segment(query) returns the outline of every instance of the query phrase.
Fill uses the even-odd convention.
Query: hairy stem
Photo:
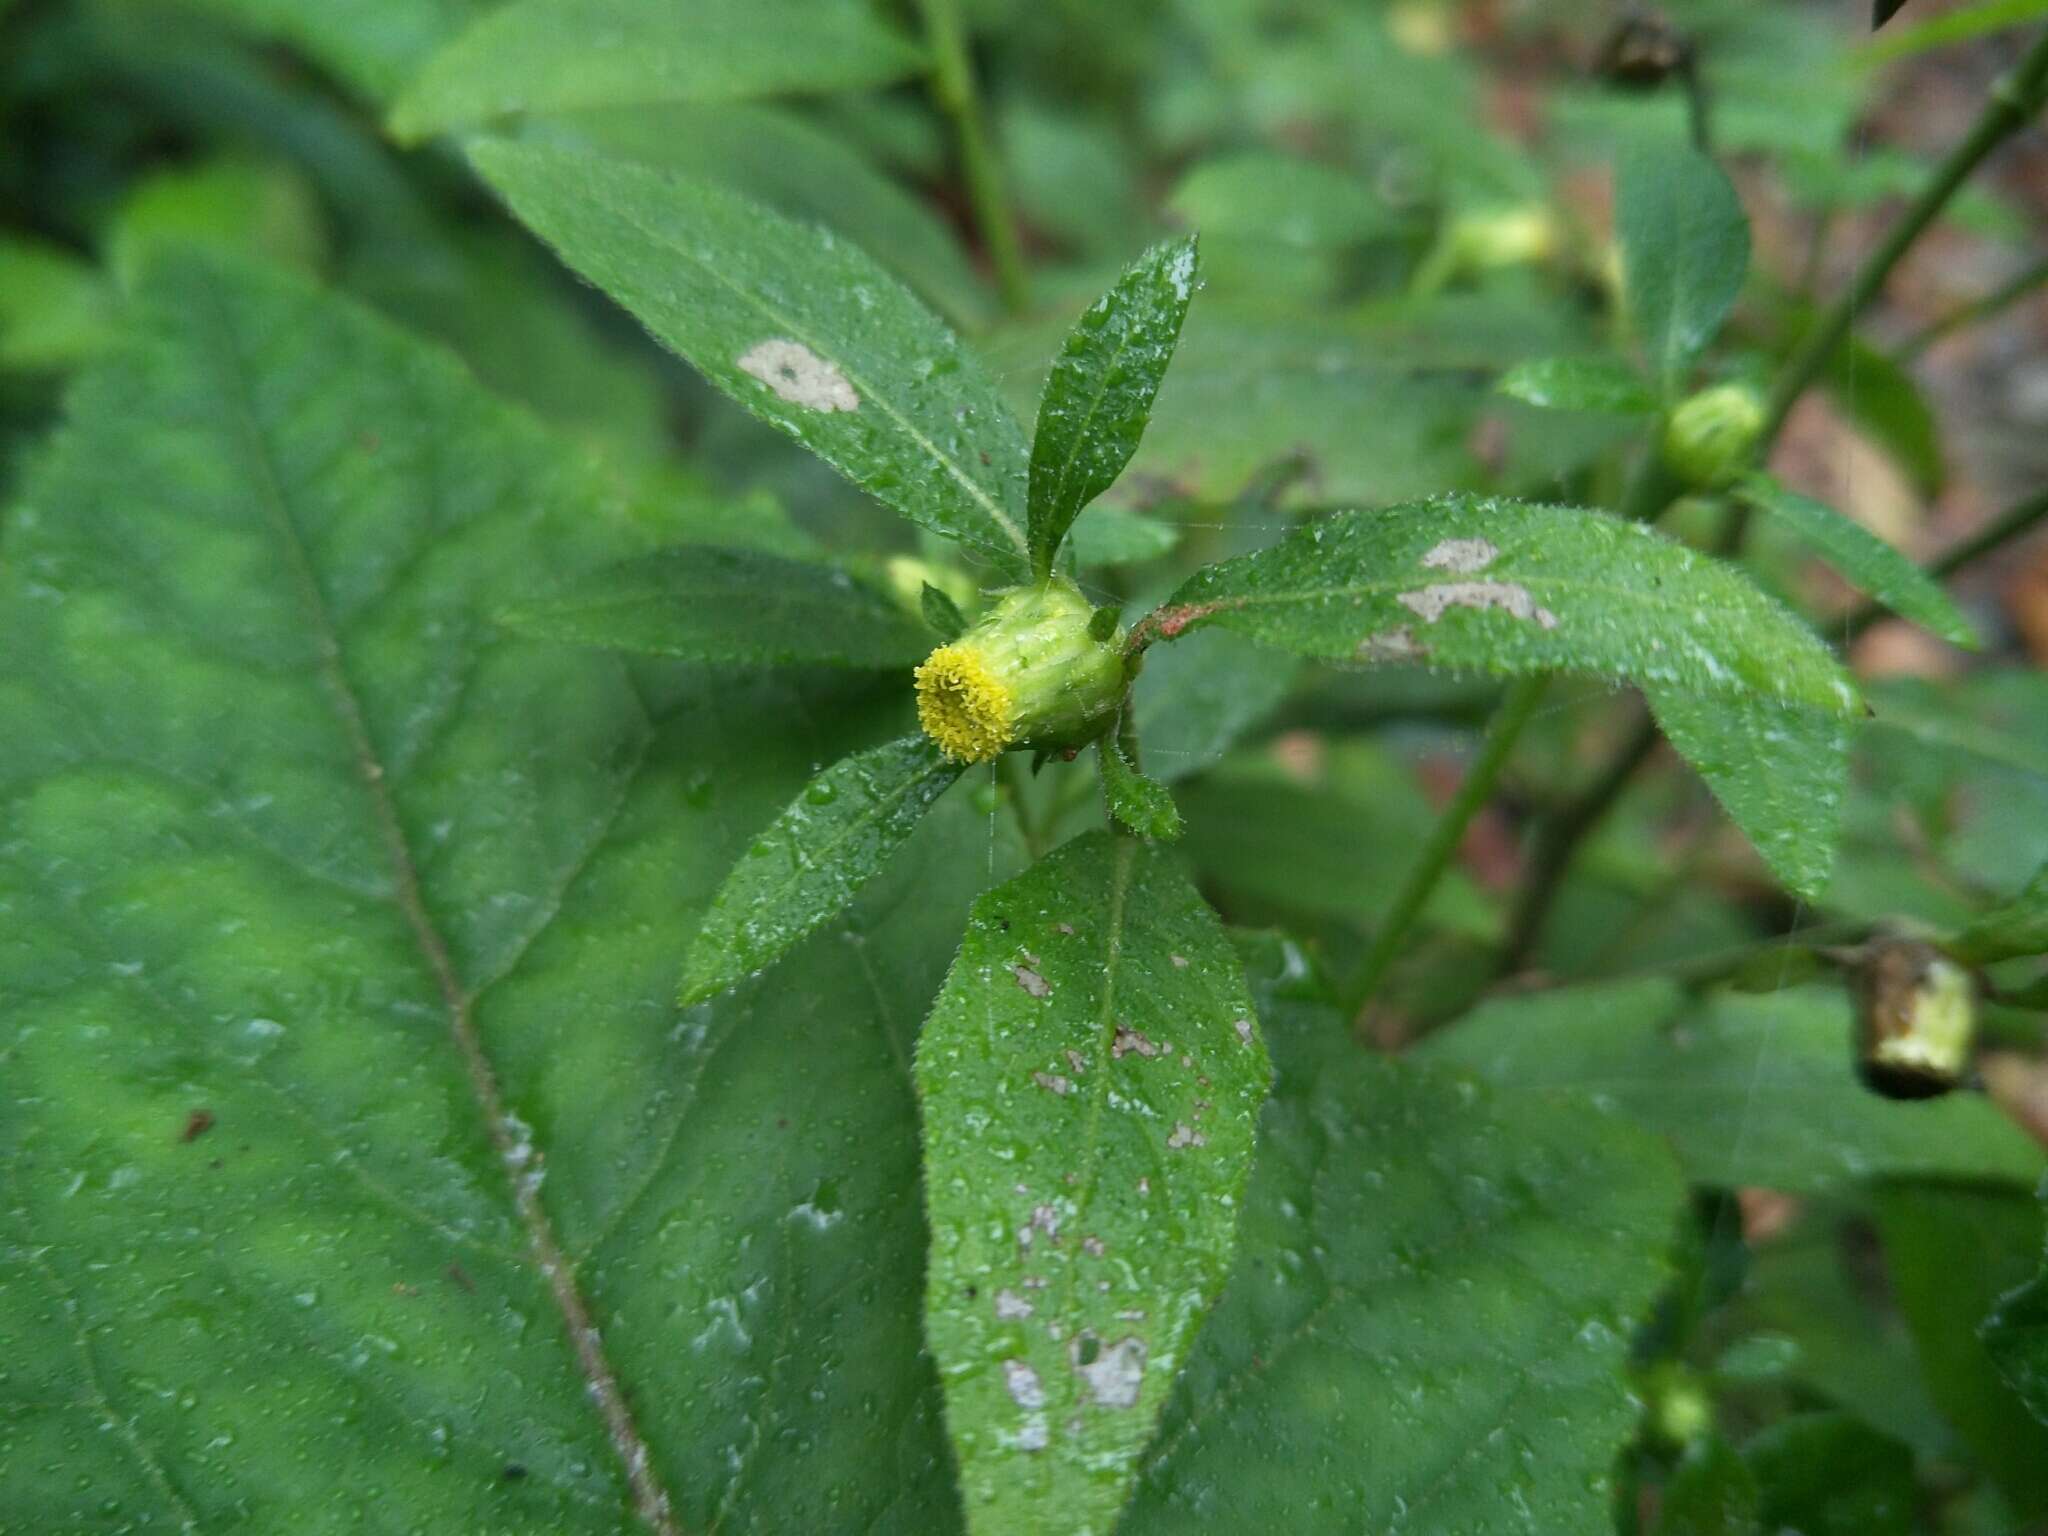
[[[1519,735],[1548,689],[1548,674],[1515,681],[1507,690],[1495,712],[1479,754],[1446,807],[1440,813],[1376,935],[1351,990],[1354,1011],[1370,1001],[1397,956],[1409,932],[1459,846],[1472,818],[1490,797]]]
[[[1028,307],[1028,283],[1017,226],[1010,206],[1003,167],[988,135],[982,104],[968,55],[966,33],[957,0],[918,0],[925,36],[933,56],[933,92],[940,107],[951,120],[976,225],[989,254],[1004,307],[1013,314]]]

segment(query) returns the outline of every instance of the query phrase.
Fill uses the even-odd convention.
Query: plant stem
[[[2026,269],[1989,294],[1968,302],[1927,326],[1900,345],[1894,354],[1897,361],[1903,364],[1915,360],[1935,342],[1959,330],[1994,316],[2048,282],[2048,259]]]
[[[1763,463],[1798,399],[1823,371],[1860,311],[1873,299],[1898,263],[1985,158],[2031,118],[2048,83],[2048,32],[2042,33],[2017,67],[1994,85],[1980,117],[1856,273],[1848,289],[1801,341],[1775,381],[1755,457]],[[1537,935],[1579,844],[1600,820],[1650,751],[1642,732],[1655,730],[1647,723],[1619,749],[1586,792],[1563,812],[1564,825],[1556,832],[1540,830],[1530,888],[1524,892],[1511,925],[1505,966],[1517,963]],[[2024,503],[1960,549],[1936,573],[1944,574],[2040,519],[2045,509]],[[1729,556],[1739,553],[1747,535],[1749,508],[1737,505],[1722,526],[1716,552]],[[1875,620],[1860,611],[1850,619],[1850,636]]]
[[[1004,170],[988,136],[981,102],[968,54],[966,33],[957,0],[918,0],[927,42],[933,57],[933,91],[940,108],[952,120],[962,167],[977,226],[991,258],[1004,307],[1014,315],[1028,308],[1028,282],[1017,226],[1010,207]]]
[[[1599,777],[1560,811],[1539,823],[1528,867],[1509,921],[1507,937],[1496,963],[1497,974],[1506,974],[1519,966],[1537,944],[1550,907],[1583,838],[1599,823],[1661,739],[1654,717],[1646,710],[1628,739],[1618,748]]]
[[[1516,741],[1546,692],[1550,677],[1546,674],[1518,680],[1510,685],[1496,709],[1480,752],[1447,806],[1442,810],[1376,935],[1351,990],[1355,1011],[1370,1001],[1399,952],[1409,932],[1456,851],[1472,818],[1489,798]]]
[[[2048,519],[2048,489],[2019,502],[1974,534],[1927,564],[1925,571],[1940,580],[2025,534]],[[1871,600],[1853,611],[1841,624],[1841,643],[1847,645],[1891,611]]]

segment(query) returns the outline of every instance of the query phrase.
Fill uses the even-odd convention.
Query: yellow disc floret
[[[1012,748],[1056,750],[1080,747],[1101,734],[1112,723],[1128,682],[1122,633],[1103,625],[1098,639],[1095,609],[1071,582],[1057,575],[1042,586],[1017,588],[997,595],[987,613],[961,636],[933,651],[915,672],[919,717],[924,731],[952,759],[966,764],[987,761]]]
[[[915,672],[919,718],[923,729],[947,755],[960,762],[977,763],[994,758],[1014,742],[1014,698],[1008,686],[992,672],[972,647],[955,643],[937,648]]]

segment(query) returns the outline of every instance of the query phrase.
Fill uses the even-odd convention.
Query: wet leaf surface
[[[1216,919],[1166,854],[1134,839],[1091,833],[976,901],[965,940],[919,1044],[916,1068],[925,1126],[925,1183],[934,1243],[927,1283],[927,1337],[940,1372],[970,1530],[1109,1532],[1168,1390],[1230,1266],[1268,1066],[1237,956]]]

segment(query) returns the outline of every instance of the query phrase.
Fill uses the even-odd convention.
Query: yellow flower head
[[[1096,612],[1071,581],[1056,577],[1044,586],[1018,588],[999,595],[985,616],[957,639],[934,650],[915,672],[919,717],[924,731],[950,757],[965,764],[987,761],[1014,747],[1057,749],[1081,746],[1109,728],[1127,683],[1121,633],[1090,634]]]
[[[954,760],[971,764],[992,759],[1012,744],[1015,735],[1014,698],[1011,689],[991,671],[974,648],[958,643],[938,647],[915,672],[920,723],[925,732]]]

